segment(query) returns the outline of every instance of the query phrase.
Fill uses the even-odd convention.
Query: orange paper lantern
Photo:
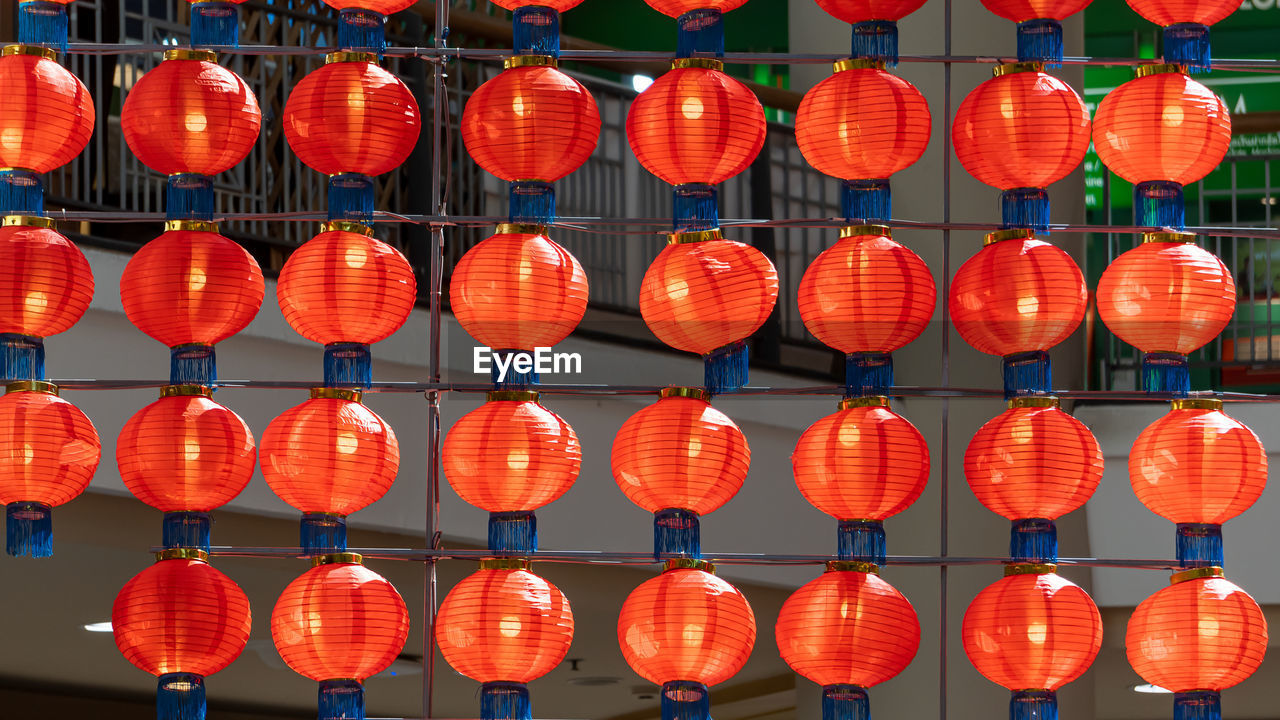
[[[88,262],[78,247],[64,236],[49,227],[43,218],[23,217],[23,224],[0,227],[0,247],[6,259],[0,266],[0,332],[42,338],[63,332],[79,321],[90,304],[94,290],[94,278]]]
[[[9,46],[0,61],[0,97],[5,98],[0,116],[0,167],[47,173],[70,162],[84,150],[92,134],[96,118],[93,101],[84,85],[66,69],[56,62],[54,50],[29,46]],[[18,48],[12,54],[8,48]]]
[[[708,9],[718,10],[723,13],[731,11],[744,5],[749,0],[644,0],[650,7],[670,17],[677,18],[684,14],[695,10]]]
[[[1204,25],[1213,25],[1229,16],[1241,6],[1241,0],[1162,0],[1158,2],[1151,0],[1126,0],[1132,9],[1147,20],[1163,27],[1180,23],[1194,23]]]
[[[1051,19],[1060,21],[1084,10],[1093,0],[981,0],[983,6],[996,15],[1017,23],[1038,19]]]
[[[923,6],[926,0],[817,0],[817,4],[830,15],[846,23],[854,24],[877,20],[888,21],[897,21]]]
[[[409,8],[416,4],[417,0],[325,0],[326,4],[337,10],[350,9],[360,9],[369,10],[384,16],[388,16]]]
[[[493,3],[508,10],[515,10],[524,7],[547,7],[560,12],[564,12],[579,5],[584,0],[492,0]]]

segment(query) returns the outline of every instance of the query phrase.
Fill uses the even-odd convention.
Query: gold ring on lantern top
[[[373,229],[367,225],[361,223],[349,221],[335,220],[337,221],[327,221],[321,224],[321,232],[345,232],[363,235],[366,237],[372,237],[374,233]]]
[[[705,230],[681,232],[668,234],[668,244],[670,245],[723,240],[724,238],[721,230],[717,228],[710,230]]]
[[[212,398],[213,392],[213,388],[209,386],[190,384],[184,384],[182,385],[169,385],[161,387],[160,398],[179,397],[198,397]]]
[[[1154,243],[1158,242],[1169,243],[1181,243],[1185,244],[1194,243],[1197,236],[1193,233],[1165,231],[1157,231],[1155,232],[1143,232],[1142,237],[1142,243]]]
[[[168,220],[165,224],[165,232],[176,231],[210,232],[216,233],[220,230],[216,222],[200,220],[184,219],[178,220]]]
[[[874,574],[879,575],[879,568],[876,564],[862,561],[836,560],[827,562],[825,572],[859,572],[867,574]]]
[[[1165,63],[1156,64],[1140,65],[1135,68],[1135,72],[1136,78],[1142,78],[1157,74],[1170,73],[1187,74],[1187,67],[1184,65]]]
[[[1007,404],[1009,409],[1027,408],[1060,408],[1060,400],[1055,396],[1030,396],[1028,397],[1017,397],[1009,400]]]
[[[1225,578],[1224,568],[1216,566],[1203,567],[1193,568],[1173,573],[1170,579],[1170,584],[1173,585],[1192,580],[1207,578]]]
[[[544,55],[516,55],[504,59],[504,69],[511,69],[521,67],[558,67],[558,60],[552,56]]]
[[[887,67],[885,61],[869,58],[847,58],[833,62],[833,72],[836,73],[857,69],[874,69],[883,70]]]
[[[546,236],[550,229],[547,225],[527,223],[503,223],[496,226],[496,234],[525,234],[542,236]]]
[[[316,388],[311,388],[310,395],[312,399],[336,399],[345,400],[358,403],[362,401],[362,391],[354,388],[342,388],[318,387]]]
[[[680,397],[700,400],[704,402],[710,402],[710,394],[706,389],[697,387],[669,387],[661,389],[659,393],[660,398]]]
[[[529,570],[531,566],[531,560],[524,558],[487,558],[479,561],[479,570]]]
[[[360,554],[347,552],[340,552],[316,556],[312,557],[312,568],[330,564],[350,564],[363,565],[363,558]]]
[[[376,64],[378,60],[376,53],[347,51],[339,51],[330,53],[325,56],[325,64],[344,62],[363,62]]]
[[[1217,399],[1207,398],[1185,398],[1171,401],[1171,410],[1185,410],[1190,409],[1219,411],[1223,411],[1223,401]]]
[[[29,45],[16,44],[3,46],[2,56],[23,55],[42,57],[52,60],[56,60],[56,51],[50,48]]]
[[[892,230],[889,226],[871,224],[869,225],[853,225],[840,228],[839,238],[843,239],[860,236],[880,236],[892,238]]]
[[[24,380],[22,381],[11,382],[6,385],[6,392],[35,392],[57,396],[59,395],[59,389],[57,385],[45,381],[31,380]]]
[[[156,561],[159,562],[169,560],[180,559],[193,560],[207,563],[209,558],[209,554],[202,550],[194,548],[170,548],[156,553]]]
[[[2,224],[6,227],[18,226],[35,227],[49,229],[54,228],[55,222],[51,219],[43,216],[23,215],[7,215],[3,217]]]
[[[719,71],[723,71],[724,67],[724,62],[712,58],[692,57],[690,58],[677,58],[672,60],[671,69],[680,69],[699,68]]]
[[[715,564],[704,560],[691,558],[675,558],[666,560],[664,564],[664,572],[679,569],[687,569],[700,570],[711,574],[715,574]]]
[[[540,393],[536,391],[522,390],[499,390],[486,392],[486,401],[540,402]]]
[[[887,396],[877,395],[869,396],[842,399],[838,405],[840,410],[845,410],[857,408],[878,407],[882,407],[886,408],[890,407],[890,401]]]
[[[989,245],[1008,240],[1021,239],[1034,239],[1035,235],[1033,230],[1026,228],[1016,228],[996,231],[985,235],[983,242],[984,247]]]
[[[217,55],[214,51],[181,48],[164,51],[164,60],[190,60],[210,62],[217,62]]]
[[[1056,574],[1058,565],[1050,563],[1015,563],[1005,565],[1004,572],[1005,577],[1020,575],[1027,575]]]
[[[993,69],[993,77],[999,77],[1024,72],[1042,72],[1044,69],[1044,62],[1018,62],[996,65]]]

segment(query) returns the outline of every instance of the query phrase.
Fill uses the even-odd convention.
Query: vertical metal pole
[[[939,720],[947,720],[948,652],[948,569],[947,560],[949,545],[949,398],[943,398],[942,403],[940,438],[942,463],[940,470],[940,646],[939,669]],[[948,225],[951,220],[951,198],[950,179],[952,146],[951,141],[952,105],[951,100],[952,0],[944,0],[944,53],[948,59],[944,65],[944,96],[943,129],[944,150],[943,165],[943,222]],[[950,230],[945,228],[942,232],[943,247],[942,292],[941,296],[942,316],[942,346],[941,385],[945,388],[950,386],[950,321],[948,301],[950,285]]]

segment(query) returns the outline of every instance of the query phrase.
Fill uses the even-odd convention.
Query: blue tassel
[[[535,5],[516,8],[513,14],[514,51],[519,55],[536,55],[549,56],[558,58],[560,54],[560,21],[559,12],[549,7]]]
[[[1001,192],[1002,228],[1028,228],[1047,234],[1049,230],[1050,216],[1050,201],[1047,191],[1042,188],[1015,188]]]
[[[535,514],[531,511],[520,511],[516,512],[491,512],[488,524],[488,550],[502,555],[523,556],[534,554],[538,546],[537,523]]]
[[[748,354],[745,342],[739,341],[719,348],[704,356],[704,381],[707,391],[713,395],[742,388],[748,383]]]
[[[162,541],[165,548],[194,548],[209,553],[212,518],[211,514],[206,512],[165,512],[163,518]]]
[[[0,335],[0,380],[7,382],[26,380],[45,380],[45,353],[42,338],[7,333]]]
[[[673,227],[675,232],[714,230],[719,227],[718,193],[716,186],[701,184],[675,185],[673,193]]]
[[[1209,690],[1197,690],[1189,692],[1174,693],[1174,720],[1222,720],[1221,709],[1220,692]]]
[[[1172,393],[1173,397],[1186,397],[1190,391],[1190,375],[1188,356],[1174,353],[1147,353],[1143,356],[1141,372],[1141,390],[1153,393]],[[1158,318],[1157,322],[1167,321]]]
[[[166,220],[181,220],[185,219],[214,221],[214,193],[212,177],[191,173],[180,173],[169,176],[167,185],[166,202]]]
[[[1209,71],[1212,65],[1211,58],[1210,27],[1194,23],[1178,23],[1163,28],[1163,59],[1167,63],[1187,66],[1188,73],[1200,73]]]
[[[365,720],[365,711],[364,688],[358,680],[350,679],[323,680],[319,683],[318,702],[318,720]]]
[[[1044,62],[1046,68],[1061,68],[1064,53],[1062,27],[1060,21],[1055,19],[1041,18],[1017,23],[1017,57],[1020,62]]]
[[[67,53],[68,31],[68,16],[66,6],[60,3],[32,0],[19,3],[18,30],[18,43],[25,45],[38,45],[54,49],[63,54]]]
[[[892,355],[888,353],[853,353],[846,356],[845,396],[850,398],[881,395],[885,396],[889,395],[894,382],[894,372]]]
[[[1058,558],[1056,526],[1052,520],[1034,518],[1013,521],[1010,539],[1010,558],[1016,563],[1056,563]]]
[[[18,214],[23,215],[44,215],[43,202],[43,186],[40,176],[32,171],[21,169],[0,169],[0,215]],[[23,3],[23,6],[30,4],[52,4],[50,3]]]
[[[857,561],[883,566],[887,558],[886,535],[881,522],[869,520],[838,520],[838,556],[840,560]]]
[[[1224,559],[1222,529],[1221,525],[1192,523],[1178,523],[1177,527],[1176,556],[1181,567],[1187,568],[1204,567],[1224,567]]]
[[[553,183],[535,180],[520,180],[510,184],[509,197],[509,217],[512,223],[524,223],[542,225],[550,225],[554,223],[556,214],[556,197]]]
[[[671,508],[658,511],[654,515],[654,550],[655,558],[674,556],[694,558],[701,558],[700,537],[700,523],[698,514],[685,509]]]
[[[848,223],[859,222],[869,224],[887,223],[891,221],[892,204],[890,183],[889,179],[863,179],[861,180],[844,180],[842,184],[841,204],[843,216]]]
[[[723,57],[725,50],[723,20],[722,12],[718,9],[700,8],[683,14],[677,18],[678,34],[677,57],[684,58],[691,57],[695,54]]]
[[[346,517],[325,513],[303,513],[300,524],[300,546],[304,555],[320,555],[347,552],[347,536]]]
[[[157,720],[204,720],[206,716],[206,695],[203,676],[189,673],[169,673],[158,676],[157,697]]]
[[[1010,720],[1057,720],[1058,712],[1056,693],[1046,690],[1019,690],[1012,693],[1009,709]]]
[[[354,173],[342,173],[330,177],[329,181],[327,201],[328,205],[328,219],[332,221],[346,221],[372,225],[375,205],[373,177]]]
[[[708,686],[700,683],[687,681],[671,681],[663,684],[661,692],[661,720],[710,720],[710,703]]]
[[[230,2],[213,1],[193,3],[191,7],[191,48],[228,47],[239,47],[239,16],[237,6]]]
[[[324,387],[367,388],[372,387],[372,363],[370,346],[357,343],[332,343],[324,347]]]
[[[492,361],[490,371],[491,381],[496,388],[525,388],[540,383],[540,375],[537,370],[533,353],[518,349],[491,350]]]
[[[857,685],[834,684],[823,686],[822,707],[822,714],[823,720],[870,720],[869,697],[865,689]]]
[[[339,14],[338,39],[338,49],[359,52],[370,52],[382,56],[386,48],[385,31],[385,16],[371,10],[353,7],[342,9]]]
[[[1050,354],[1045,351],[1032,351],[1003,356],[1003,373],[1005,400],[1020,396],[1049,394],[1052,390],[1052,371]]]
[[[852,24],[851,58],[865,58],[884,61],[887,67],[895,67],[898,63],[898,29],[895,21],[874,20]]]
[[[217,381],[215,346],[207,345],[193,344],[176,346],[171,349],[170,385],[198,385],[212,387]]]
[[[481,686],[481,711],[480,715],[482,720],[532,720],[531,701],[527,685],[513,682],[487,682]]]
[[[1134,191],[1135,225],[1142,227],[1169,228],[1180,231],[1185,229],[1185,205],[1182,185],[1169,181],[1151,181],[1135,184]]]
[[[52,510],[50,506],[40,502],[14,502],[7,505],[6,512],[7,552],[10,556],[39,558],[52,556]]]

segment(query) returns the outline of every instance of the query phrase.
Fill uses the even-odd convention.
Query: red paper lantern
[[[261,124],[261,112],[254,94],[242,78],[215,62],[216,54],[207,51],[178,49],[165,52],[165,61],[138,79],[126,96],[121,113],[121,125],[125,141],[138,160],[153,170],[166,175],[189,173],[215,175],[231,168],[243,160],[257,142]]]
[[[693,10],[708,9],[718,10],[723,13],[731,11],[744,5],[748,0],[644,0],[650,7],[670,17],[676,18]]]
[[[893,21],[899,20],[923,6],[926,0],[817,0],[818,5],[829,14],[844,22],[853,24],[876,20]]]
[[[839,412],[821,419],[803,432],[791,457],[797,486],[807,501],[823,512],[838,519],[881,521],[903,511],[917,500],[927,484],[930,466],[928,446],[918,430],[908,421],[888,408],[888,398],[874,397],[843,401]]]
[[[1241,0],[1126,0],[1129,6],[1142,17],[1162,27],[1183,23],[1194,23],[1207,26],[1215,24],[1229,16],[1241,6]]]
[[[662,75],[632,103],[627,120],[627,133],[631,149],[640,163],[650,172],[669,184],[718,184],[740,173],[748,167],[762,149],[766,131],[766,121],[761,103],[748,88],[716,67],[717,62],[700,59],[676,59],[672,70]],[[696,0],[696,6],[707,7],[707,0]]]
[[[450,307],[459,323],[476,341],[490,348],[534,350],[538,347],[551,347],[569,335],[585,315],[589,292],[585,272],[575,257],[545,235],[545,229],[537,226],[507,224],[499,226],[497,234],[482,241],[466,253],[454,268],[450,281]]]
[[[1223,413],[1221,400],[1185,399],[1174,401],[1170,412],[1144,429],[1135,442],[1129,456],[1129,471],[1132,487],[1138,499],[1152,511],[1175,523],[1221,524],[1241,514],[1255,503],[1266,486],[1268,459],[1262,443],[1250,428]]]
[[[0,247],[6,260],[0,268],[0,333],[25,335],[42,338],[63,332],[79,321],[90,304],[94,290],[94,279],[89,263],[76,245],[50,227],[52,223],[42,218],[23,216],[17,224],[0,227]]]
[[[337,10],[350,9],[363,9],[372,11],[382,15],[388,16],[409,8],[416,4],[417,0],[325,0],[326,4]]]
[[[710,405],[704,392],[696,389],[667,388],[658,402],[637,412],[626,421],[615,437],[611,454],[612,471],[618,486],[631,501],[650,512],[676,508],[702,515],[716,510],[733,497],[741,487],[750,465],[750,450],[742,433],[729,417]]]
[[[599,110],[592,95],[581,83],[552,66],[512,66],[514,62],[528,62],[517,57],[507,61],[510,68],[478,87],[466,103],[461,124],[461,132],[468,154],[485,170],[506,181],[531,180],[554,182],[578,169],[590,156],[596,147],[601,125]]]
[[[1055,246],[1037,239],[1028,230],[991,233],[981,251],[962,265],[954,277],[949,300],[950,314],[958,332],[969,345],[984,353],[1000,356],[1033,351],[1047,351],[1069,337],[1083,320],[1089,294],[1082,273],[1069,255]]]
[[[559,12],[564,12],[575,7],[580,4],[583,0],[492,0],[493,3],[508,10],[515,10],[524,7],[548,7]]]
[[[307,339],[324,345],[340,342],[371,344],[389,337],[407,321],[417,297],[417,287],[411,266],[399,251],[370,236],[372,231],[359,225],[343,223],[319,234],[292,253],[281,271],[277,286],[277,297],[282,314],[293,329]]]
[[[1061,21],[1085,9],[1093,0],[981,0],[984,7],[994,14],[1011,21],[1019,23],[1036,19],[1051,19]]]
[[[991,681],[1015,691],[1032,689],[1054,691],[1083,674],[1092,663],[1100,647],[1103,632],[1100,615],[1090,596],[1077,585],[1053,573],[1009,575],[984,589],[969,606],[963,619],[962,640],[966,654],[977,670]],[[1020,566],[1034,569],[1039,566]]]
[[[491,512],[532,511],[557,499],[571,487],[579,474],[582,452],[577,436],[568,423],[538,403],[536,393],[513,391],[490,392],[487,403],[458,419],[446,436],[441,451],[444,473],[451,486],[468,503]]]
[[[84,85],[66,69],[55,61],[55,52],[49,49],[17,45],[6,47],[0,62],[0,94],[5,100],[0,110],[0,167],[30,170],[36,173],[45,173],[67,164],[84,150],[92,134],[96,117],[92,98]]]
[[[286,138],[291,148],[306,165],[323,174],[354,173],[376,175],[390,171],[403,163],[416,145],[420,129],[419,107],[403,82],[371,60],[374,56],[360,53],[339,54],[352,60],[332,61],[305,76],[293,87],[286,104],[283,123]]]
[[[748,337],[760,327],[772,312],[778,294],[778,277],[774,266],[762,252],[746,244],[720,239],[717,232],[714,239],[695,242],[674,241],[666,246],[646,271],[640,291],[640,310],[646,325],[663,343],[674,348],[703,355]]]
[[[905,669],[916,655],[920,639],[920,627],[914,608],[901,593],[875,573],[847,570],[839,563],[830,563],[826,573],[804,585],[789,597],[781,608],[775,630],[775,637],[781,657],[795,672],[820,685],[852,685],[868,688],[892,678]]]
[[[262,271],[254,258],[237,243],[213,231],[179,229],[166,232],[142,247],[130,260],[121,277],[120,294],[125,313],[137,328],[168,347],[190,344],[213,345],[241,331],[253,320],[261,306],[265,288]]]

